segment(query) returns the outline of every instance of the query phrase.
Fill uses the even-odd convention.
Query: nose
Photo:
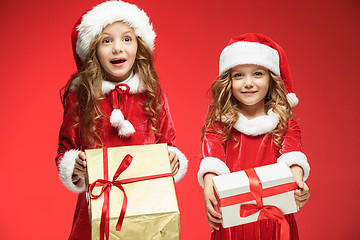
[[[123,52],[123,46],[121,41],[114,41],[113,44],[113,51],[112,49],[113,54],[117,54],[118,53]]]
[[[250,76],[247,76],[244,80],[244,87],[246,88],[250,88],[254,86],[252,79]]]

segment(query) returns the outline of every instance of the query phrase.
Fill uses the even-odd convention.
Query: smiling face
[[[230,70],[232,87],[232,93],[234,97],[238,100],[238,106],[244,111],[250,111],[255,112],[263,114],[265,111],[264,104],[265,106],[265,98],[269,88],[270,82],[270,74],[268,69],[257,65],[250,64],[248,65],[240,65],[236,66]]]
[[[107,75],[107,80],[115,82],[120,82],[126,80],[130,76],[135,60],[138,46],[137,45],[137,38],[132,28],[131,28],[126,24],[122,22],[116,22],[109,25],[104,28],[101,38],[97,46],[97,55],[100,63]]]

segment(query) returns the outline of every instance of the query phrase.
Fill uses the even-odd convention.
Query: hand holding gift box
[[[224,228],[253,222],[266,218],[281,223],[281,234],[285,239],[288,232],[288,225],[283,215],[293,213],[298,211],[295,201],[294,194],[294,190],[298,187],[288,166],[284,163],[277,163],[260,167],[213,177],[214,187],[222,215],[223,223]]]
[[[178,208],[173,180],[170,168],[169,158],[166,144],[156,144],[150,145],[132,146],[100,149],[86,150],[87,160],[88,177],[90,201],[90,215],[92,230],[92,239],[104,239],[104,234],[107,239],[179,239],[180,221]]]

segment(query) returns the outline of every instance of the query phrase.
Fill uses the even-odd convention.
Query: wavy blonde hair
[[[97,134],[97,123],[103,116],[98,102],[106,97],[102,93],[102,81],[106,80],[106,74],[99,61],[97,55],[97,45],[101,39],[102,33],[98,37],[93,40],[88,53],[80,71],[76,74],[72,75],[70,79],[62,90],[65,90],[61,97],[63,106],[69,93],[73,91],[77,93],[78,99],[73,108],[79,108],[78,111],[74,111],[76,120],[80,127],[81,136],[90,144],[95,144],[96,138],[102,143],[101,137]],[[143,106],[144,113],[149,116],[147,126],[158,136],[162,135],[158,131],[160,119],[165,115],[160,112],[164,109],[160,103],[160,98],[161,90],[156,72],[154,68],[152,51],[142,39],[137,36],[138,47],[135,60],[132,71],[138,74],[140,82],[145,86],[147,98]]]
[[[229,70],[218,77],[218,79],[214,82],[209,90],[211,101],[207,113],[205,123],[202,129],[202,135],[201,139],[203,140],[205,132],[209,128],[221,134],[223,140],[231,139],[238,141],[231,133],[233,127],[238,119],[239,108],[237,99],[233,96],[232,91],[231,70]],[[276,146],[280,148],[285,134],[288,127],[288,120],[292,117],[290,105],[286,97],[284,85],[280,78],[271,72],[270,73],[270,84],[268,92],[265,98],[265,109],[266,113],[271,108],[279,117],[279,123],[275,129],[267,134],[273,135],[273,140]],[[225,119],[227,121],[221,121]]]

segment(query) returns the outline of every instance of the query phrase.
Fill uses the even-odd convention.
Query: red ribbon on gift
[[[108,181],[108,159],[107,148],[103,148],[103,153],[104,179],[99,179],[90,184],[89,188],[92,199],[99,198],[104,192],[104,200],[100,224],[100,240],[104,240],[104,233],[107,240],[109,237],[109,224],[110,226],[109,217],[109,206],[110,192],[112,185],[118,188],[124,193],[124,197],[120,215],[118,221],[116,225],[116,230],[120,231],[125,216],[127,205],[127,198],[126,193],[122,185],[125,184],[165,177],[172,177],[171,173],[160,174],[126,179],[115,180],[120,176],[122,172],[126,170],[132,162],[133,158],[130,154],[127,154],[122,161],[113,177],[112,181]],[[93,188],[102,186],[99,194],[93,194]]]
[[[280,209],[275,206],[264,206],[262,201],[263,195],[263,190],[261,182],[254,168],[245,170],[245,172],[249,179],[250,187],[250,191],[252,195],[256,202],[256,205],[251,204],[247,204],[241,205],[240,210],[240,217],[247,217],[256,213],[260,211],[258,218],[258,220],[267,219],[271,220],[280,224],[280,239],[284,240],[288,240],[290,237],[290,228],[288,223],[284,216],[280,210]],[[297,184],[296,186],[295,190],[297,188]]]
[[[247,217],[256,213],[260,211],[259,215],[258,220],[267,219],[279,223],[281,227],[280,232],[280,239],[284,240],[289,239],[290,235],[289,234],[290,230],[289,225],[281,211],[277,207],[273,206],[264,206],[262,199],[266,197],[272,196],[277,194],[294,190],[298,188],[297,182],[293,182],[269,188],[263,189],[261,182],[255,170],[253,168],[244,170],[248,177],[250,186],[250,192],[230,197],[219,199],[216,193],[215,195],[218,201],[219,207],[224,207],[254,200],[256,201],[256,205],[252,204],[245,204],[241,205],[240,210],[240,217]]]

